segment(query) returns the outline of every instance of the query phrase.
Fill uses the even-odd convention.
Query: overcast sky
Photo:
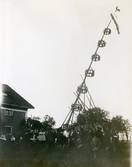
[[[101,39],[103,32],[111,18],[109,14],[114,13],[116,6],[120,7],[120,12],[116,13],[117,19],[116,17],[120,30],[120,35],[117,33],[115,25],[113,22],[109,25],[112,31],[111,35],[105,37],[104,39],[107,43],[105,48],[99,48],[98,53],[101,57],[101,61],[93,63],[92,67],[95,71],[95,76],[92,78],[87,78],[86,83],[96,106],[102,109],[109,111],[111,116],[120,115],[131,120],[132,110],[132,41],[132,0],[99,0],[18,0],[0,0],[0,81],[10,86],[35,107],[35,110],[29,110],[28,115],[43,117],[47,114],[53,117],[56,122],[56,127],[61,125],[69,111],[69,108],[76,98],[74,93],[82,82],[81,74],[83,76],[91,61],[91,57],[94,53],[97,47],[97,42]]]

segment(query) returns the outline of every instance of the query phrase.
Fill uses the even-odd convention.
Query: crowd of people
[[[0,141],[11,143],[19,144],[23,143],[27,144],[32,142],[37,144],[38,143],[45,143],[45,146],[46,144],[48,148],[52,148],[56,147],[60,148],[71,147],[77,147],[75,148],[85,147],[85,146],[92,150],[94,155],[94,157],[95,159],[100,149],[105,149],[103,150],[107,151],[111,149],[115,150],[118,149],[119,137],[116,133],[114,135],[108,134],[103,134],[103,132],[99,129],[95,132],[86,131],[85,129],[81,129],[78,131],[75,129],[73,129],[69,132],[65,131],[67,130],[59,129],[52,129],[45,131],[43,129],[39,130],[35,129],[36,130],[30,130],[30,131],[23,134],[19,133],[19,132],[15,134],[9,135],[11,134],[6,134],[6,135],[1,133],[0,137]]]
[[[120,155],[120,149],[121,141],[119,140],[119,136],[115,133],[103,133],[99,128],[96,132],[81,128],[75,128],[68,131],[61,129],[51,129],[44,131],[43,129],[37,130],[39,129],[30,130],[22,134],[19,132],[12,134],[6,134],[1,133],[0,138],[0,148],[3,152],[0,152],[0,159],[5,158],[5,156],[8,160],[17,157],[20,165],[18,166],[23,166],[23,159],[28,165],[34,167],[30,163],[34,163],[35,165],[39,162],[44,163],[44,164],[40,166],[46,166],[45,163],[48,163],[47,167],[53,167],[52,163],[62,164],[60,166],[66,167],[73,166],[77,166],[77,164],[82,165],[81,167],[87,166],[89,164],[101,163],[101,167],[103,162],[101,159],[110,158],[113,164],[113,158],[117,158],[118,152]],[[18,160],[14,159],[15,162],[11,164],[14,164]],[[3,160],[4,164],[7,162]],[[123,141],[122,141],[124,143],[128,143]],[[127,156],[128,158],[128,153]]]

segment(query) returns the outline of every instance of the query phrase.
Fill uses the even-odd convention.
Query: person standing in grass
[[[97,134],[95,134],[91,142],[91,145],[93,149],[94,156],[94,160],[98,158],[100,146],[101,146],[101,141],[97,136]]]

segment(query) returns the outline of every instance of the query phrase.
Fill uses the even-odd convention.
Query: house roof
[[[7,106],[5,105],[9,106],[21,108],[30,109],[34,109],[34,106],[33,106],[21,96],[16,92],[9,86],[5,84],[2,84],[2,105]]]

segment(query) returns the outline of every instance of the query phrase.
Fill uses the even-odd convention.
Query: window
[[[4,115],[11,116],[13,116],[13,111],[11,110],[3,109],[4,113]]]

